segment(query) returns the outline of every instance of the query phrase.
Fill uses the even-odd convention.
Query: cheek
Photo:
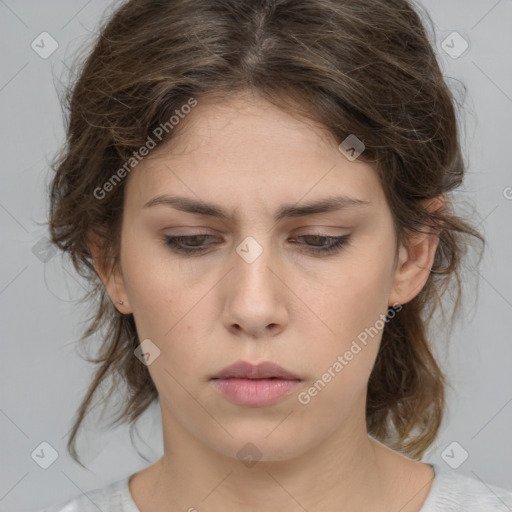
[[[335,268],[331,265],[326,273],[315,273],[313,278],[307,280],[300,294],[305,305],[310,307],[330,329],[332,334],[339,339],[346,339],[357,335],[362,329],[372,326],[382,313],[386,313],[388,300],[392,285],[392,258],[391,247],[381,245],[376,247],[354,250],[341,257],[339,264]],[[326,333],[330,332],[326,327]]]
[[[367,271],[360,274],[355,272],[348,277],[329,282],[324,289],[332,299],[328,302],[323,299],[324,321],[329,328],[322,326],[310,329],[312,335],[315,330],[315,342],[309,346],[301,356],[307,362],[312,378],[308,388],[304,389],[301,404],[308,400],[315,411],[315,424],[332,424],[334,415],[339,420],[348,415],[354,404],[360,400],[364,401],[369,378],[377,356],[385,323],[387,308],[387,295],[381,291],[386,285],[386,280],[380,273],[370,275]]]
[[[206,294],[207,288],[191,284],[179,262],[166,257],[164,251],[158,250],[147,251],[142,248],[144,244],[127,243],[123,257],[123,270],[126,288],[140,340],[149,338],[159,349],[166,367],[172,373],[177,372],[183,377],[196,366],[205,348],[201,340],[205,339],[205,333],[201,330],[204,323],[200,320],[209,314],[205,309],[209,303]],[[154,369],[150,366],[150,372],[157,371],[158,363]]]
[[[315,275],[314,286],[305,286],[302,295],[305,304],[317,314],[308,330],[315,341],[314,350],[308,349],[303,355],[316,378],[320,378],[324,373],[330,371],[337,376],[327,386],[332,389],[337,389],[336,394],[351,394],[353,390],[365,385],[375,361],[386,317],[389,294],[392,282],[392,245],[381,242],[380,246],[352,252],[344,258],[340,258],[340,264],[336,272],[330,272],[323,275]],[[328,381],[330,376],[326,374],[324,381]],[[342,356],[342,362],[338,361],[338,356]],[[325,400],[331,393],[325,393]]]
[[[183,284],[173,272],[161,249],[154,248],[155,242],[142,239],[139,243],[134,237],[126,238],[122,251],[122,263],[125,287],[131,305],[139,336],[157,340],[163,337],[185,313],[186,303],[184,296],[186,292]]]

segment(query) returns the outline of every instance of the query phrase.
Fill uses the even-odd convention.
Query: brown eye
[[[314,234],[308,234],[295,237],[298,239],[313,239],[313,244],[307,244],[302,248],[300,249],[306,252],[320,254],[332,254],[337,252],[348,242],[350,235],[337,236],[337,237]]]
[[[170,247],[173,251],[184,254],[199,254],[207,250],[207,246],[201,244],[206,238],[215,238],[208,234],[193,234],[195,235],[183,236],[172,236],[166,235],[163,240],[165,245]],[[191,243],[187,245],[190,241]]]
[[[337,236],[337,237],[314,234],[307,234],[296,237],[296,239],[306,239],[310,242],[303,243],[299,243],[301,251],[316,254],[333,254],[339,251],[348,241],[350,235]],[[163,240],[165,245],[169,247],[175,252],[187,255],[200,255],[207,251],[210,244],[202,244],[209,238],[215,238],[209,234],[199,233],[194,235],[182,236],[172,236],[166,235]]]

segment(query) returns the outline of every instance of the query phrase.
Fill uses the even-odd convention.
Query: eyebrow
[[[299,204],[284,204],[277,210],[273,218],[277,222],[287,218],[293,218],[329,212],[338,211],[343,209],[368,206],[371,202],[351,197],[344,195],[339,196],[334,196]],[[189,213],[214,217],[222,220],[233,221],[233,216],[216,204],[208,203],[185,197],[164,195],[160,195],[148,201],[142,208],[148,208],[160,205],[165,205]]]

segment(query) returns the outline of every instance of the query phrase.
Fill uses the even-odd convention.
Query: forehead
[[[303,198],[310,200],[330,194],[337,193],[355,196],[374,202],[382,199],[382,191],[375,171],[366,162],[350,161],[338,150],[337,142],[324,127],[286,111],[259,97],[244,93],[225,99],[200,101],[181,121],[182,125],[169,141],[155,149],[137,165],[129,175],[126,193],[128,199],[140,207],[153,196],[164,193],[178,193],[201,199],[216,199],[239,205],[242,200],[264,203],[299,201]]]

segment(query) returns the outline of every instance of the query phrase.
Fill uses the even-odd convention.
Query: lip
[[[277,364],[272,362],[266,361],[256,364],[243,361],[238,361],[226,367],[212,378],[224,379],[227,378],[252,379],[261,379],[278,378],[290,380],[300,380],[300,377],[286,370]]]
[[[270,362],[264,362],[254,365],[244,361],[239,361],[227,367],[209,380],[212,386],[226,398],[235,404],[250,407],[263,407],[275,403],[293,391],[301,381],[300,377],[284,369],[276,363]]]

